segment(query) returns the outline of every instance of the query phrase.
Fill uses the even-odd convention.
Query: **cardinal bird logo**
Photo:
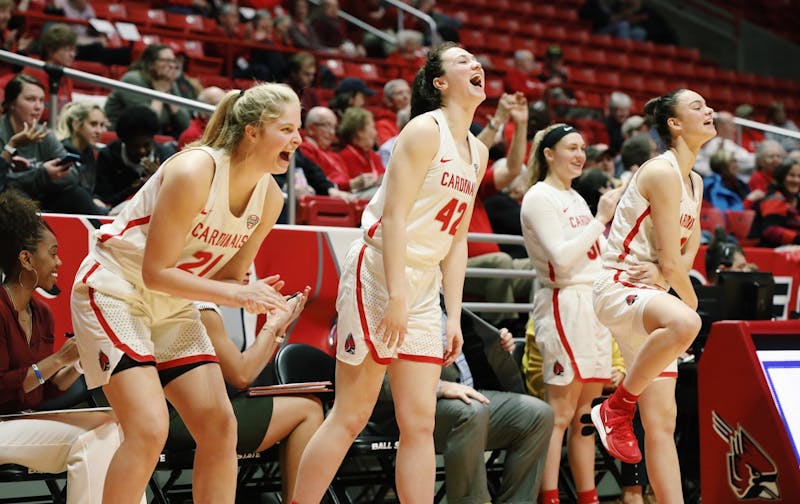
[[[562,364],[558,361],[556,361],[553,366],[553,373],[558,376],[563,376],[564,372],[564,368]]]
[[[738,499],[752,499],[775,500],[780,499],[780,492],[777,482],[777,468],[774,462],[759,444],[738,424],[734,430],[717,412],[712,411],[712,419],[713,429],[729,447],[727,454],[727,469],[729,485]]]
[[[638,299],[638,295],[634,294],[632,294],[627,296],[626,296],[625,300],[626,304],[630,306],[631,305]]]
[[[355,342],[352,333],[348,333],[348,334],[345,340],[344,347],[345,352],[352,354],[355,354]]]
[[[108,357],[103,351],[99,351],[98,361],[99,363],[100,369],[104,372],[108,371],[110,367],[110,361]]]
[[[256,226],[259,222],[260,220],[259,216],[255,215],[256,214],[252,214],[247,217],[246,223],[248,231],[249,230]]]

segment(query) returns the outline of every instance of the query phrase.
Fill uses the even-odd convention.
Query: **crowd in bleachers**
[[[775,247],[800,243],[800,141],[795,137],[736,126],[736,116],[800,133],[792,118],[800,114],[800,83],[724,70],[701,59],[698,50],[677,46],[674,34],[638,1],[573,0],[549,4],[503,0],[418,0],[408,2],[437,21],[437,34],[425,23],[377,0],[323,0],[316,7],[303,0],[247,0],[229,3],[207,0],[113,2],[96,0],[0,0],[0,45],[6,50],[35,57],[49,64],[84,71],[148,89],[216,106],[227,90],[249,87],[258,81],[284,82],[296,92],[302,104],[303,142],[295,154],[294,190],[300,204],[299,223],[357,226],[365,203],[381,185],[398,134],[409,119],[411,86],[432,42],[454,39],[476,54],[486,70],[487,103],[479,108],[472,130],[490,149],[490,166],[480,186],[469,231],[521,235],[519,212],[525,188],[525,166],[534,133],[560,120],[578,126],[587,142],[585,172],[573,185],[597,200],[599,191],[625,184],[637,168],[660,151],[660,139],[640,112],[645,98],[676,88],[694,88],[715,106],[717,136],[702,147],[694,167],[705,183],[701,222],[707,242],[721,225],[738,244]],[[115,215],[169,156],[200,138],[210,115],[127,91],[109,91],[62,75],[55,80],[43,70],[0,63],[2,93],[0,191],[10,186],[37,200],[44,212]],[[530,301],[531,278],[468,278],[464,294],[492,302]],[[469,245],[469,267],[531,270],[524,247],[475,242]],[[527,319],[516,314],[485,313],[486,321],[523,332]],[[378,28],[396,44],[347,24],[337,16],[340,8]],[[325,218],[317,219],[319,209],[301,208],[319,196],[328,198]],[[130,37],[118,21],[133,23],[139,34]],[[275,176],[285,194],[289,177]],[[56,113],[56,130],[44,125]]]

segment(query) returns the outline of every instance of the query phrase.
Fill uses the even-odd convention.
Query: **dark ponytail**
[[[686,89],[679,89],[650,100],[645,104],[643,111],[647,122],[655,128],[661,138],[663,145],[672,146],[672,135],[668,123],[668,119],[676,116],[677,97]]]
[[[442,106],[442,97],[440,92],[433,84],[433,80],[444,74],[443,63],[441,57],[445,51],[458,45],[451,42],[446,42],[432,49],[428,52],[424,66],[420,68],[416,75],[412,86],[411,107],[411,112],[410,117],[413,118],[419,115],[436,109]]]

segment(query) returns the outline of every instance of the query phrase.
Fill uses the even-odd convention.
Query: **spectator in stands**
[[[89,25],[77,23],[69,25],[71,30],[77,35],[77,48],[76,59],[86,61],[97,61],[107,65],[129,65],[131,58],[131,47],[125,46],[116,48],[108,47],[108,39],[104,34],[98,33]],[[97,17],[95,12],[88,0],[53,0],[54,9],[60,9],[66,18],[78,20],[88,21]]]
[[[97,177],[96,194],[103,201],[113,206],[118,205],[132,196],[155,172],[161,163],[176,152],[172,146],[155,142],[154,138],[158,131],[158,118],[148,106],[139,105],[130,107],[124,110],[117,125],[117,138],[100,151],[97,161]]]
[[[609,107],[609,111],[604,121],[609,138],[609,145],[614,151],[619,152],[623,141],[621,126],[630,115],[632,103],[630,96],[623,92],[617,91],[610,94],[608,109]]]
[[[780,102],[773,102],[769,107],[767,111],[767,123],[771,125],[789,130],[800,134],[800,128],[791,120],[787,117],[784,105]],[[767,132],[764,137],[780,142],[783,147],[787,152],[796,149],[800,146],[800,141],[796,138],[790,137],[776,133]]]
[[[529,101],[532,102],[542,98],[544,93],[545,87],[534,72],[537,68],[534,56],[530,50],[524,49],[514,51],[513,62],[513,67],[507,71],[504,80],[505,93],[509,93],[522,92]]]
[[[384,167],[388,168],[390,159],[397,139],[399,135],[399,132],[398,135],[390,138],[378,147],[378,153],[383,163]],[[400,132],[410,120],[410,107],[397,112],[397,127]]]
[[[651,133],[649,126],[643,117],[638,115],[631,115],[623,122],[620,128],[623,140],[623,142],[638,133],[643,133],[648,134],[652,137],[657,136],[655,133]],[[614,156],[614,173],[617,180],[618,180],[625,170],[620,155]],[[653,140],[657,142],[657,138]]]
[[[305,137],[300,149],[304,156],[322,168],[326,176],[340,189],[347,192],[352,192],[364,186],[364,175],[359,175],[351,179],[347,168],[338,153],[334,152],[331,148],[335,140],[338,120],[334,112],[325,107],[314,107],[308,113],[305,120]]]
[[[390,53],[386,59],[395,69],[395,77],[413,81],[417,70],[424,65],[423,35],[420,31],[412,30],[401,30],[396,34],[397,44],[395,50]]]
[[[350,108],[360,108],[364,106],[367,98],[375,95],[374,91],[368,87],[364,81],[356,77],[345,77],[340,81],[335,90],[334,95],[329,104],[330,108],[341,118],[345,111]]]
[[[372,113],[363,108],[351,107],[345,111],[338,129],[338,135],[343,147],[339,154],[350,178],[350,187],[356,196],[363,199],[371,198],[381,183],[385,169],[379,155],[374,149],[377,137]]]
[[[579,14],[582,19],[586,19],[592,23],[592,29],[595,33],[606,34],[619,38],[643,41],[647,39],[647,31],[639,24],[639,20],[636,15],[639,6],[636,2],[605,0],[587,0],[581,8]]]
[[[289,30],[292,24],[292,19],[287,15],[277,15],[273,21],[274,39],[277,44],[286,47],[293,47],[293,43],[289,34]]]
[[[586,202],[592,214],[596,214],[600,197],[607,191],[616,187],[611,179],[606,172],[598,168],[585,168],[579,177],[573,180],[572,187]]]
[[[483,204],[494,234],[522,236],[520,213],[520,204],[527,188],[526,176],[528,171],[523,168],[520,174],[503,190],[485,199]],[[528,255],[523,245],[499,244],[500,251],[505,253],[514,259],[526,259]]]
[[[44,109],[44,91],[40,82],[31,76],[20,74],[9,81],[5,88],[4,113],[0,120],[0,141],[3,145],[2,157],[14,166],[5,175],[5,183],[16,188],[38,202],[45,211],[62,213],[105,214],[107,209],[96,206],[92,199],[92,195],[80,185],[78,171],[73,168],[72,161],[60,162],[67,152],[52,132],[39,122]]]
[[[727,234],[721,226],[718,226],[714,233],[714,237],[706,249],[705,262],[707,285],[716,285],[719,273],[725,271],[745,272],[746,271],[757,271],[757,267],[754,264],[748,263],[742,247],[735,243],[731,243],[726,240]]]
[[[557,45],[550,45],[547,50],[545,56],[545,61],[541,72],[538,79],[552,89],[557,89],[561,88],[565,94],[569,92],[564,88],[568,79],[568,73],[565,65],[561,48]]]
[[[378,145],[382,145],[391,138],[396,137],[399,133],[398,116],[398,112],[405,109],[410,111],[410,104],[411,90],[408,82],[402,79],[389,80],[384,86],[383,93],[384,106],[374,111],[375,117],[375,126],[377,133],[377,141]]]
[[[59,350],[54,352],[54,319],[49,307],[32,293],[38,288],[49,290],[54,289],[61,260],[58,255],[58,244],[54,233],[37,212],[36,204],[15,191],[5,191],[0,196],[0,234],[3,238],[3,246],[0,250],[0,269],[4,278],[0,295],[0,414],[8,414],[40,408],[45,401],[59,396],[80,378],[78,349],[74,339],[67,339]],[[55,474],[67,471],[66,504],[101,504],[105,474],[111,459],[120,442],[120,431],[112,416],[102,412],[73,412],[5,419],[0,424],[0,464],[19,464],[36,471]]]
[[[770,187],[774,180],[773,173],[787,155],[780,143],[774,140],[765,139],[758,145],[755,155],[756,170],[752,175],[748,183],[751,191],[761,190],[765,194],[769,191]]]
[[[322,0],[317,10],[313,16],[312,25],[313,30],[316,35],[322,50],[338,52],[348,56],[365,56],[365,51],[363,47],[356,44],[348,38],[344,21],[339,16],[339,5],[338,0]]]
[[[194,113],[194,117],[187,128],[178,139],[177,149],[180,150],[201,137],[203,133],[211,113],[198,111]],[[216,106],[224,97],[226,92],[220,88],[215,86],[211,86],[206,88],[198,95],[197,100],[207,104]]]
[[[169,46],[162,44],[151,44],[145,48],[139,61],[122,77],[121,81],[127,83],[178,96],[182,96],[176,81],[179,71],[175,54]],[[182,107],[165,103],[160,100],[138,95],[127,91],[115,90],[109,94],[105,107],[105,113],[115,130],[124,110],[132,106],[149,106],[156,114],[159,124],[156,134],[169,135],[176,138],[188,127],[190,120],[189,112]]]
[[[734,153],[721,149],[712,154],[709,164],[712,173],[704,179],[704,198],[713,206],[721,210],[741,210],[750,208],[766,194],[760,190],[750,191],[746,182],[738,176],[739,171],[737,158]]]
[[[756,213],[756,218],[752,228],[751,235],[760,238],[760,246],[775,247],[790,244],[800,244],[800,216],[799,212],[800,192],[800,162],[791,158],[786,158],[774,171],[774,181],[768,194],[755,205]]]
[[[305,114],[313,108],[321,105],[321,100],[317,91],[313,86],[315,82],[317,70],[317,61],[313,54],[305,51],[301,51],[294,54],[289,58],[288,67],[288,79],[286,82],[300,98],[305,121]]]
[[[510,120],[514,126],[514,131],[507,157],[498,160],[489,168],[480,183],[472,217],[470,221],[469,231],[475,233],[494,233],[483,202],[493,195],[509,186],[522,171],[526,148],[528,115],[529,111],[527,101],[522,93],[502,95],[495,115],[477,137],[487,146],[491,145],[497,130]],[[513,303],[517,299],[530,300],[532,285],[531,278],[514,278],[492,277],[490,278],[466,278],[463,292],[475,296],[479,296],[489,302],[498,303]],[[507,252],[502,252],[496,243],[469,242],[467,267],[474,268],[486,268],[530,270],[531,266],[529,259],[513,259]],[[501,313],[480,313],[482,318],[496,327],[509,327],[516,328],[525,322],[515,313]]]
[[[614,164],[615,154],[608,145],[600,143],[592,145],[586,148],[586,161],[584,165],[584,170],[595,168],[606,174],[615,188],[621,186],[621,181],[614,177]]]
[[[11,26],[10,21],[12,20],[15,7],[15,2],[12,0],[0,0],[0,47],[10,52],[25,53],[34,38],[24,32],[22,26]]]
[[[739,133],[741,137],[741,145],[750,152],[755,152],[759,143],[764,140],[764,136],[761,131],[748,127],[737,126],[737,133]],[[735,115],[736,117],[753,121],[756,120],[754,110],[752,106],[748,104],[741,104],[735,110]]]
[[[302,49],[313,51],[321,50],[323,48],[309,20],[309,10],[307,0],[292,0],[290,4],[289,10],[292,21],[288,32],[293,46]]]
[[[296,190],[298,183],[305,183],[304,191],[297,191],[298,196],[304,194],[328,196],[341,199],[350,202],[356,200],[356,196],[349,192],[340,190],[325,174],[323,170],[315,163],[308,158],[299,149],[294,154],[295,168],[296,172],[295,181]],[[284,173],[273,176],[285,194],[287,191],[287,181],[288,177]],[[285,222],[285,219],[279,219],[279,222]]]
[[[434,20],[439,37],[444,41],[459,42],[458,31],[462,26],[462,22],[457,18],[448,15],[436,8],[436,0],[414,0],[413,5],[419,10],[428,15]],[[429,25],[420,19],[414,18],[414,23],[413,28],[418,31],[424,33],[424,45],[429,46],[439,42],[432,37]]]
[[[623,142],[620,156],[622,161],[623,169],[620,179],[623,184],[627,183],[630,178],[645,162],[658,154],[657,147],[654,140],[648,134],[638,133]]]
[[[46,63],[61,66],[67,68],[71,67],[75,59],[76,53],[76,44],[77,36],[68,25],[61,23],[55,23],[49,25],[42,33],[39,43],[39,51],[42,58]],[[70,78],[63,75],[59,81],[57,106],[59,111],[68,103],[72,101],[73,84]],[[49,111],[50,106],[49,77],[45,71],[40,69],[26,66],[22,72],[39,80],[45,90],[45,105]]]
[[[96,158],[102,135],[107,129],[107,120],[102,108],[98,105],[87,102],[71,102],[62,110],[59,119],[57,135],[65,149],[69,152],[80,156],[80,162],[76,164],[75,168],[79,174],[80,184],[90,194],[94,196],[96,187]],[[95,204],[101,207],[108,207],[103,201],[95,197],[94,200]]]
[[[321,402],[315,396],[292,395],[250,397],[238,393],[231,396],[231,402],[238,426],[237,449],[238,454],[261,452],[275,445],[279,445],[283,501],[288,503],[296,484],[297,468],[305,446],[324,420]],[[197,303],[201,318],[215,351],[225,382],[238,392],[245,389],[258,379],[284,339],[286,329],[302,312],[310,289],[306,287],[305,291],[288,302],[288,311],[276,311],[270,314],[255,340],[242,351],[226,332],[220,308],[210,303]],[[171,410],[169,432],[165,447],[169,449],[186,450],[194,449],[195,443],[186,426],[176,411]],[[276,276],[267,281],[282,283]]]
[[[720,150],[730,152],[735,158],[740,172],[746,174],[752,173],[755,167],[755,156],[743,147],[736,143],[736,126],[733,115],[729,112],[721,111],[716,114],[714,121],[717,132],[717,136],[702,146],[698,153],[694,168],[693,169],[705,177],[710,175],[712,171],[709,165],[710,159],[714,153]]]

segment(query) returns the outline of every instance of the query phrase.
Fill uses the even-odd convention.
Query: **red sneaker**
[[[639,463],[642,457],[632,426],[632,416],[623,411],[607,407],[607,400],[600,404],[593,407],[591,411],[592,421],[606,450],[614,457],[626,463],[632,464]]]

